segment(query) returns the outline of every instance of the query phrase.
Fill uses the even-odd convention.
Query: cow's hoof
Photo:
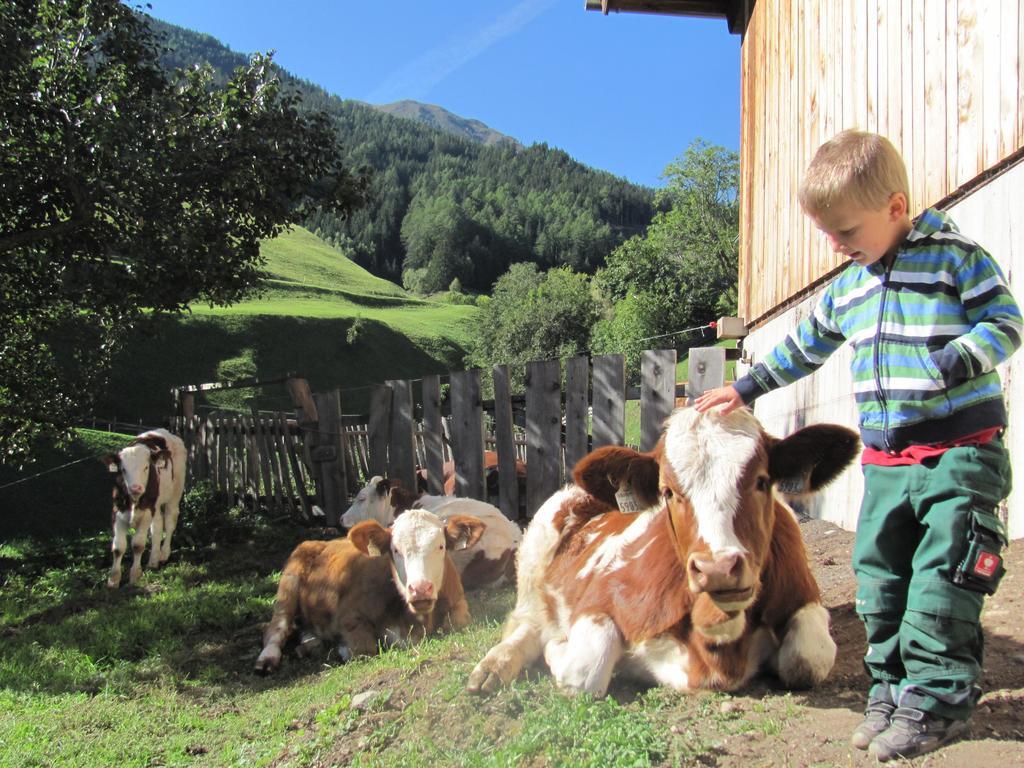
[[[106,583],[107,588],[111,589],[115,589],[119,588],[120,582],[120,578],[116,579],[110,578]]]
[[[499,677],[492,672],[477,667],[471,674],[467,682],[466,691],[472,694],[483,695],[492,694],[501,687],[501,681]]]
[[[815,687],[827,678],[835,662],[837,647],[829,632],[829,616],[827,610],[818,603],[806,605],[794,614],[789,621],[778,656],[778,674],[780,679],[788,688],[801,689]]]
[[[304,632],[296,648],[296,654],[301,658],[306,658],[314,655],[322,649],[322,642],[314,633]]]
[[[280,650],[276,648],[270,647],[262,650],[254,665],[254,671],[258,674],[265,675],[276,670],[280,664],[281,656]]]
[[[490,653],[474,668],[467,682],[466,688],[467,692],[482,695],[493,694],[502,687],[510,683],[517,673],[512,673],[507,664],[503,665],[498,660],[491,658]]]

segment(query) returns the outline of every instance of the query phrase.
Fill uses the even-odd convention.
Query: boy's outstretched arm
[[[714,389],[708,390],[694,400],[694,407],[698,412],[702,413],[719,404],[724,404],[720,411],[724,415],[743,405],[743,400],[738,391],[731,384]]]

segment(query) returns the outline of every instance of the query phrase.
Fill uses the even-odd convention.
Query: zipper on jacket
[[[881,406],[883,418],[883,439],[886,450],[891,453],[893,449],[889,439],[889,414],[885,392],[881,384],[880,367],[882,327],[891,272],[895,262],[895,256],[886,267],[882,279],[882,291],[879,303],[878,319],[874,341],[873,371],[877,394]]]

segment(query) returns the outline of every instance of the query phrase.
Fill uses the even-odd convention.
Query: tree
[[[736,284],[738,272],[739,178],[739,160],[735,152],[697,140],[687,149],[682,157],[669,164],[662,175],[668,183],[659,193],[658,203],[671,205],[669,210],[657,217],[652,236],[669,255],[677,259],[688,288],[686,300],[691,309],[691,320],[698,322],[736,313]]]
[[[343,215],[362,203],[367,177],[345,167],[335,129],[324,114],[302,111],[296,93],[284,90],[269,57],[256,56],[222,87],[215,87],[209,66],[166,73],[159,65],[160,48],[143,15],[115,0],[25,0],[0,4],[0,253],[4,263],[0,282],[0,460],[24,460],[35,437],[45,432],[61,437],[103,383],[120,335],[145,317],[185,311],[190,303],[231,304],[252,292],[262,277],[259,243],[319,208]]]
[[[487,370],[496,363],[514,365],[512,372],[514,385],[521,386],[523,379],[522,365],[529,361],[566,357],[587,353],[591,328],[597,319],[597,305],[587,276],[575,273],[566,267],[554,268],[542,274],[533,263],[514,264],[496,283],[491,299],[483,304],[474,345],[469,354],[470,364]]]
[[[735,153],[697,141],[665,169],[666,187],[659,191],[657,203],[666,209],[656,216],[646,234],[626,241],[608,256],[605,267],[596,273],[594,281],[606,305],[605,316],[594,329],[594,351],[625,353],[629,372],[636,374],[642,350],[660,345],[688,347],[693,337],[676,333],[736,312],[738,251],[738,159]],[[649,340],[662,335],[660,343]]]

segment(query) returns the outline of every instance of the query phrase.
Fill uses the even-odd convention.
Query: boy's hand
[[[702,413],[717,405],[724,404],[720,411],[724,415],[743,405],[742,399],[738,391],[731,385],[720,387],[706,391],[694,401],[694,407],[698,413]]]

